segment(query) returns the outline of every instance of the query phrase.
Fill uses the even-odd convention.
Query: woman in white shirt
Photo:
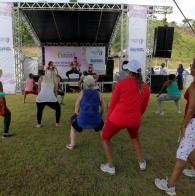
[[[61,114],[61,109],[60,105],[57,100],[57,92],[58,86],[57,79],[55,71],[51,69],[47,69],[44,76],[43,77],[39,79],[38,86],[38,91],[39,93],[36,99],[37,109],[37,123],[36,127],[39,128],[41,127],[41,123],[43,110],[46,105],[55,110],[56,112],[56,127],[59,127],[59,123]]]

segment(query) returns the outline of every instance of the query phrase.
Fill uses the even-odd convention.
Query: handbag
[[[6,104],[5,97],[4,96],[0,96],[0,115],[3,116],[6,114]]]

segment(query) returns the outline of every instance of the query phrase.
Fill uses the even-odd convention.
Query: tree
[[[169,23],[171,24],[169,25],[173,26],[177,26],[177,23],[174,21],[173,21]]]
[[[189,22],[191,25],[192,25],[194,21],[193,19],[186,19],[188,20],[183,19],[182,22],[184,26],[187,26]]]

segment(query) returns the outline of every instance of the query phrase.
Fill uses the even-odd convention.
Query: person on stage
[[[54,70],[58,76],[58,71],[56,66],[54,65],[53,61],[49,61],[47,67],[46,65],[44,69],[46,70],[44,71],[51,69],[49,70]]]
[[[88,69],[87,70],[83,72],[83,76],[81,78],[79,82],[79,86],[82,91],[83,85],[83,81],[85,77],[86,76],[90,75],[93,76],[93,77],[95,80],[97,82],[99,78],[99,76],[95,71],[94,73],[93,64],[89,64],[88,67]],[[95,89],[99,89],[99,87],[96,83]]]
[[[69,75],[74,73],[79,75],[79,80],[81,76],[80,67],[80,65],[77,59],[77,57],[74,57],[73,61],[69,63],[71,64],[70,65],[71,69],[68,71],[66,73],[67,78],[70,80],[70,79]]]

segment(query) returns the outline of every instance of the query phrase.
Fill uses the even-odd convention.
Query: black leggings
[[[75,73],[75,74],[79,74],[79,79],[81,75],[82,75],[80,71],[76,69],[72,68],[72,69],[66,72],[66,75],[69,79],[69,75]]]
[[[11,112],[7,109],[6,115],[3,115],[4,119],[4,133],[8,133],[9,131],[9,129],[11,121]]]
[[[44,107],[47,105],[48,106],[56,111],[56,123],[59,123],[61,114],[61,108],[59,103],[57,102],[42,102],[38,103],[37,101],[36,105],[37,103],[37,120],[38,124],[41,124],[42,116]]]

